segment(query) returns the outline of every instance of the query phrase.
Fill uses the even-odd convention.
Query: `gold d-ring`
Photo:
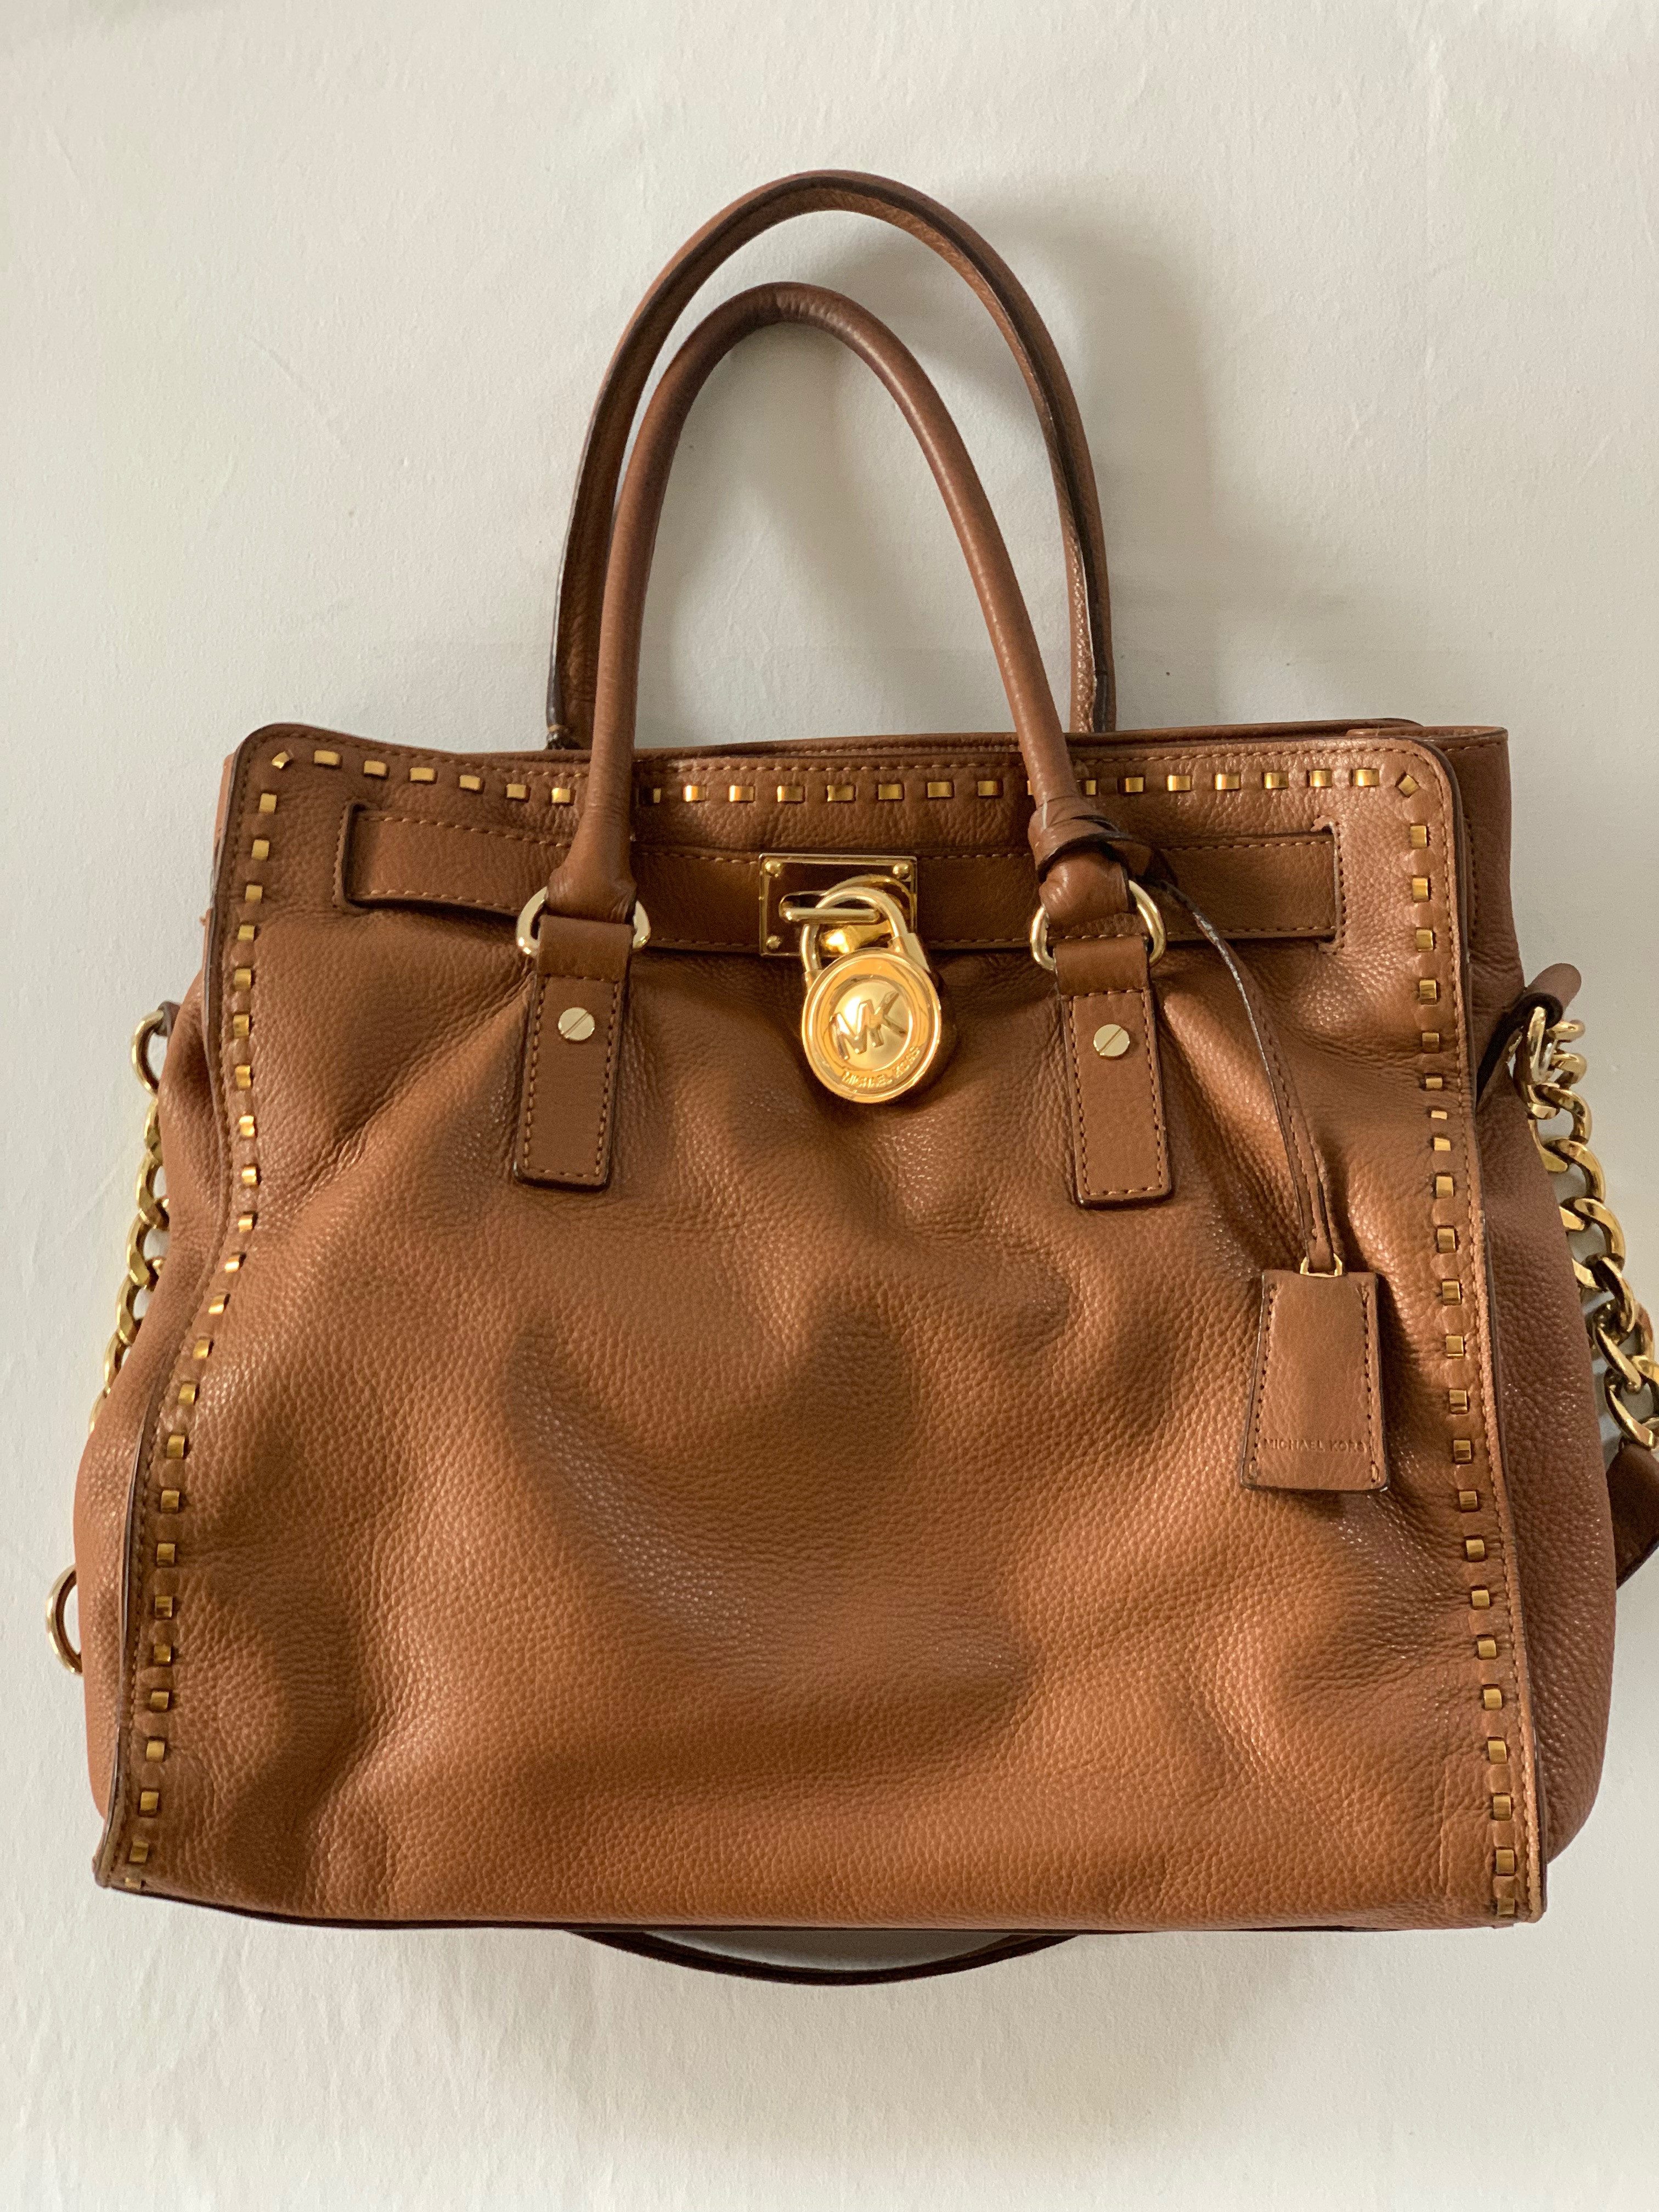
[[[1150,894],[1134,878],[1127,878],[1128,890],[1148,937],[1148,965],[1155,964],[1167,950],[1167,931],[1160,910]],[[1047,909],[1039,904],[1030,927],[1030,942],[1033,959],[1044,970],[1053,972],[1057,963],[1049,947],[1049,925]]]
[[[76,1570],[72,1565],[57,1577],[48,1595],[46,1614],[48,1632],[60,1663],[70,1672],[78,1676],[82,1673],[82,1656],[70,1640],[65,1617],[67,1603],[76,1585]]]
[[[547,902],[547,890],[544,887],[532,895],[519,914],[515,933],[518,946],[526,957],[533,958],[537,956],[538,940],[537,924]],[[651,925],[642,902],[636,897],[633,910],[632,950],[641,950],[649,942]]]

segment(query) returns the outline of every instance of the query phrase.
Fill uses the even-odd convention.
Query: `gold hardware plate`
[[[915,855],[805,853],[768,853],[762,855],[760,872],[759,949],[763,957],[799,959],[799,927],[784,921],[780,909],[786,900],[822,893],[852,875],[874,874],[894,879],[911,929],[917,927],[917,862]]]

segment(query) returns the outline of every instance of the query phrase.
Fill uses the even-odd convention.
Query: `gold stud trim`
[[[1374,768],[1361,767],[1354,772],[1354,783],[1358,788],[1372,788],[1380,785],[1380,771]]]
[[[338,751],[331,749],[319,748],[313,750],[313,760],[314,765],[332,769],[341,766],[341,756]]]
[[[294,756],[284,749],[274,756],[270,764],[274,769],[283,770],[289,764]]]
[[[471,793],[480,793],[483,787],[483,779],[476,774],[464,773],[458,775],[458,788]]]
[[[410,783],[422,784],[432,784],[436,782],[436,771],[432,766],[417,764],[410,766],[408,772],[408,779]]]
[[[574,805],[574,787],[555,786],[550,792],[550,800],[554,805],[563,806]]]
[[[508,782],[505,788],[505,795],[507,799],[517,802],[527,801],[529,794],[528,786],[521,782]]]
[[[886,802],[902,800],[904,795],[902,783],[892,782],[878,783],[876,793],[878,800]]]
[[[1330,788],[1333,780],[1332,770],[1323,768],[1315,768],[1310,771],[1309,781],[1310,787],[1319,789]]]
[[[1430,842],[1429,830],[1426,824],[1418,823],[1410,825],[1409,840],[1411,848],[1419,850],[1427,848]]]
[[[933,800],[950,799],[954,797],[955,787],[951,780],[928,780],[925,787],[927,799]]]
[[[980,779],[975,782],[975,795],[982,799],[1000,797],[1002,791],[1002,785],[1000,779]]]
[[[1171,773],[1165,777],[1165,787],[1168,792],[1174,793],[1191,792],[1193,786],[1191,775]]]
[[[801,785],[781,784],[775,787],[775,795],[777,802],[782,804],[800,804],[805,802],[806,794],[805,787]]]
[[[1144,775],[1133,775],[1123,776],[1121,786],[1122,792],[1128,795],[1139,795],[1146,791],[1146,781]]]
[[[682,787],[681,796],[684,802],[695,804],[702,802],[707,795],[705,787],[700,784],[688,783]]]
[[[365,759],[362,764],[362,772],[365,776],[375,779],[386,779],[389,771],[387,763],[376,759]]]
[[[140,1814],[146,1816],[152,1815],[158,1812],[160,1808],[160,1792],[154,1789],[144,1789],[139,1792],[138,1807]]]
[[[1235,792],[1243,787],[1243,776],[1235,773],[1221,771],[1216,773],[1213,779],[1213,788],[1218,792]]]
[[[728,787],[726,794],[728,804],[746,804],[754,802],[756,795],[756,787],[733,784]]]
[[[854,799],[855,793],[855,786],[852,784],[833,784],[826,786],[825,795],[826,803],[848,803]]]
[[[1289,787],[1291,781],[1289,772],[1270,769],[1263,772],[1262,787],[1266,791],[1279,791]]]
[[[277,808],[276,795],[268,791],[260,795],[258,802],[258,811],[262,816],[274,814]]]

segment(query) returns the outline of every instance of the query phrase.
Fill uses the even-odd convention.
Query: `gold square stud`
[[[699,784],[687,783],[682,787],[681,796],[684,802],[694,804],[703,802],[707,795],[706,787]]]
[[[1492,1598],[1490,1589],[1477,1586],[1469,1592],[1469,1600],[1472,1608],[1483,1611],[1491,1608]]]
[[[825,796],[827,803],[848,803],[854,800],[855,787],[853,784],[830,784],[826,787]]]
[[[1467,1338],[1462,1334],[1449,1334],[1444,1338],[1445,1356],[1449,1358],[1463,1358],[1466,1355]]]
[[[1458,1236],[1455,1228],[1442,1226],[1436,1231],[1437,1249],[1443,1253],[1455,1252],[1458,1248]]]
[[[1165,782],[1166,790],[1170,793],[1189,793],[1193,787],[1190,775],[1170,774],[1166,776]]]
[[[1450,1175],[1440,1173],[1433,1177],[1433,1194],[1437,1197],[1449,1197],[1455,1194],[1455,1178]]]
[[[1412,848],[1417,849],[1427,848],[1430,840],[1428,826],[1421,823],[1410,824],[1409,841]]]
[[[141,1814],[145,1816],[155,1815],[160,1809],[160,1792],[151,1788],[140,1790],[138,1800],[138,1808]]]
[[[1242,775],[1230,772],[1216,772],[1213,780],[1213,788],[1218,792],[1232,792],[1241,788],[1243,782]]]
[[[733,784],[728,787],[726,795],[728,803],[738,804],[753,803],[756,796],[756,787]]]
[[[1428,1004],[1437,1003],[1439,997],[1439,986],[1437,981],[1431,978],[1424,978],[1418,981],[1417,994],[1419,1002]]]
[[[1329,787],[1332,782],[1332,773],[1328,769],[1316,768],[1310,771],[1309,780],[1310,787],[1320,789]]]
[[[1466,1559],[1473,1563],[1479,1563],[1485,1560],[1486,1554],[1486,1547],[1484,1540],[1478,1537],[1465,1539],[1464,1547]]]
[[[1490,1711],[1501,1710],[1504,1702],[1501,1689],[1489,1685],[1483,1689],[1481,1701],[1484,1709]]]
[[[1491,1800],[1491,1812],[1492,1820],[1498,1823],[1506,1823],[1511,1820],[1513,1813],[1512,1798],[1509,1793],[1498,1791],[1492,1794]]]
[[[995,798],[1001,795],[1002,787],[1000,779],[980,779],[975,783],[975,796],[981,798]]]
[[[277,800],[275,793],[266,792],[261,794],[258,803],[258,811],[261,815],[271,815],[277,810]]]
[[[313,765],[331,769],[337,769],[341,763],[341,757],[338,751],[331,749],[320,748],[313,750]]]
[[[1360,767],[1354,771],[1354,781],[1357,787],[1363,788],[1376,787],[1380,782],[1380,771],[1374,768]]]
[[[386,779],[388,774],[387,763],[376,759],[365,759],[362,764],[362,772],[365,776],[375,779]]]
[[[165,1759],[167,1747],[165,1739],[151,1738],[146,1741],[145,1756],[147,1763],[161,1763]]]
[[[1514,1875],[1516,1870],[1516,1854],[1513,1848],[1499,1847],[1494,1850],[1494,1871],[1497,1875],[1507,1877]]]
[[[1452,1440],[1451,1455],[1454,1464],[1472,1464],[1474,1455],[1473,1440],[1464,1437],[1456,1437]]]
[[[780,784],[775,788],[776,802],[782,804],[799,804],[805,802],[805,787],[797,784]]]
[[[1431,879],[1425,876],[1415,876],[1411,880],[1411,895],[1413,901],[1420,902],[1430,899],[1431,890]]]
[[[464,773],[458,775],[458,786],[459,789],[471,793],[480,793],[483,788],[483,778],[476,774]]]
[[[1478,1656],[1485,1661],[1495,1658],[1498,1653],[1497,1639],[1490,1635],[1481,1635],[1475,1639],[1475,1649]]]
[[[1270,769],[1264,772],[1262,779],[1263,788],[1269,791],[1278,791],[1290,787],[1291,780],[1288,772]]]
[[[528,786],[521,782],[509,782],[505,788],[505,796],[510,800],[522,802],[528,799]]]
[[[1401,776],[1398,781],[1397,787],[1402,794],[1409,797],[1414,794],[1419,787],[1418,781],[1408,772]]]
[[[429,765],[416,764],[409,769],[409,780],[411,783],[422,784],[431,784],[436,781],[436,770]]]
[[[947,780],[929,780],[926,785],[926,796],[931,800],[949,799],[954,796],[954,782]]]
[[[550,790],[550,798],[552,804],[560,806],[574,805],[574,787],[555,786]]]

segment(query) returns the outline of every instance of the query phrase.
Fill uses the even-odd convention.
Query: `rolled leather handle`
[[[949,412],[918,362],[880,320],[839,294],[813,287],[786,284],[756,287],[719,307],[691,334],[665,374],[646,411],[618,502],[605,584],[590,770],[582,810],[567,858],[554,872],[546,899],[550,913],[599,921],[625,921],[635,902],[629,849],[638,672],[645,599],[658,525],[678,440],[697,392],[719,361],[745,336],[776,323],[807,324],[834,335],[875,369],[921,442],[955,525],[991,635],[1036,805],[1030,833],[1050,922],[1062,927],[1122,915],[1128,905],[1123,871],[1110,855],[1111,830],[1084,805],[1019,586],[982,486]]]
[[[748,193],[716,216],[674,256],[641,301],[608,367],[589,424],[562,557],[547,702],[549,737],[580,745],[590,742],[598,673],[602,605],[616,496],[634,416],[650,372],[681,313],[707,279],[746,243],[769,228],[813,211],[854,211],[891,223],[935,251],[974,288],[1008,343],[1035,404],[1054,476],[1066,565],[1072,638],[1071,728],[1104,733],[1116,726],[1106,556],[1096,480],[1082,421],[1063,363],[1039,313],[1011,269],[978,233],[943,205],[895,180],[865,173],[823,170],[788,176]]]

